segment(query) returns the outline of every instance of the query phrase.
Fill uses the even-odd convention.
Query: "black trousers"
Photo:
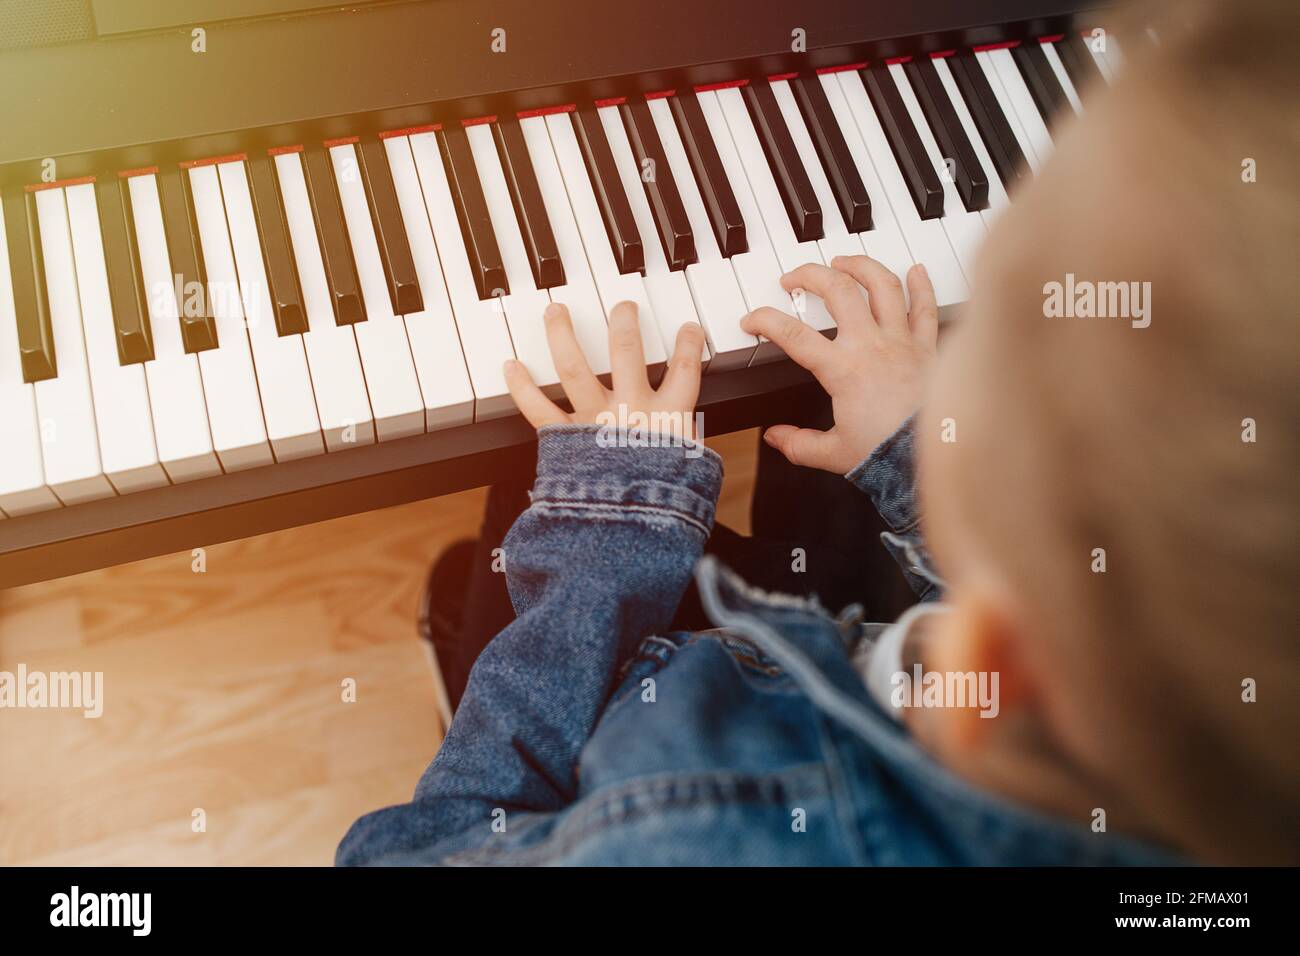
[[[751,513],[752,536],[745,536],[717,523],[704,549],[753,585],[768,590],[804,596],[815,595],[832,612],[857,601],[864,606],[867,620],[891,621],[915,600],[901,572],[878,538],[886,529],[868,498],[840,476],[793,465],[759,439],[758,467]],[[453,660],[439,660],[453,709],[458,703],[477,655],[514,617],[503,574],[492,571],[492,551],[500,547],[510,527],[527,506],[534,473],[492,486],[476,547],[462,625]],[[676,610],[671,630],[700,630],[713,626],[705,615],[693,582]],[[824,428],[830,425],[829,401],[820,395],[793,415],[793,423]]]

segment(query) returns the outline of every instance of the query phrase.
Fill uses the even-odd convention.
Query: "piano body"
[[[773,422],[816,387],[805,373],[738,328],[742,314],[765,303],[796,312],[776,278],[798,263],[866,252],[899,271],[924,260],[946,313],[966,299],[971,260],[992,219],[1050,152],[1054,114],[1083,109],[1082,92],[1111,80],[1120,52],[1093,39],[1107,19],[1084,0],[983,0],[655,3],[393,0],[331,5],[305,0],[15,0],[32,15],[0,24],[0,223],[0,588],[479,486],[528,467],[536,439],[508,400],[500,363],[518,356],[541,384],[555,385],[540,318],[548,300],[568,303],[588,358],[603,369],[605,312],[621,298],[638,302],[651,372],[660,371],[678,325],[698,318],[710,348],[699,408],[711,435]],[[831,335],[835,325],[812,296],[797,310],[803,320]]]

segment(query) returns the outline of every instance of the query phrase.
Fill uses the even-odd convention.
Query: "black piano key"
[[[466,250],[480,298],[487,299],[509,293],[506,274],[466,132],[462,126],[454,123],[438,131],[437,137]]]
[[[277,328],[280,335],[302,334],[309,330],[295,263],[290,251],[287,224],[273,159],[265,155],[253,155],[248,160],[255,211],[272,298],[274,303]]]
[[[1070,109],[1068,99],[1043,51],[1039,42],[1030,40],[1022,43],[1012,49],[1012,56],[1022,75],[1038,110],[1049,127],[1058,112],[1063,109]]]
[[[3,193],[3,211],[17,325],[20,362],[25,382],[32,383],[57,377],[57,364],[45,281],[34,195],[12,186]]]
[[[999,177],[1008,191],[1023,178],[1028,178],[1028,167],[1015,135],[995,95],[981,66],[973,53],[967,52],[949,58],[948,63],[958,88],[984,143]]]
[[[648,104],[643,98],[635,98],[621,105],[620,110],[649,204],[670,269],[681,270],[696,260],[695,242],[690,224]]]
[[[492,125],[496,146],[536,285],[540,290],[563,286],[566,281],[563,266],[529,152],[518,120],[513,117],[505,117]]]
[[[312,206],[328,284],[338,326],[355,324],[366,319],[358,278],[335,179],[333,163],[328,150],[322,143],[305,145],[303,152],[305,177]]]
[[[384,145],[379,139],[362,139],[357,148],[364,184],[372,215],[381,262],[388,284],[395,313],[399,315],[420,313],[424,307],[413,260]]]
[[[151,325],[147,310],[147,301],[143,293],[143,281],[129,196],[127,192],[127,182],[110,173],[98,177],[95,187],[119,362],[123,365],[152,361],[154,357]]]
[[[813,241],[823,238],[822,213],[814,192],[768,81],[760,79],[743,86],[743,96],[798,241]]]
[[[861,72],[868,94],[877,113],[888,141],[922,219],[940,218],[943,213],[943,196],[942,185],[913,124],[893,78],[886,66],[864,68]]]
[[[160,201],[171,267],[180,289],[177,301],[183,341],[186,353],[198,353],[218,346],[217,328],[207,292],[207,283],[197,225],[190,193],[188,171],[169,165],[157,174]],[[197,291],[200,296],[196,299],[193,294]]]
[[[1088,48],[1084,39],[1079,33],[1072,33],[1055,44],[1059,56],[1078,93],[1082,96],[1084,90],[1104,80],[1100,69]]]
[[[792,89],[823,169],[849,232],[862,232],[872,227],[870,199],[821,82],[817,76],[801,76],[791,81]]]
[[[620,272],[625,274],[643,270],[645,263],[643,246],[596,107],[578,107],[571,115],[574,128]]]
[[[748,251],[744,220],[695,92],[689,90],[681,94],[670,96],[669,102],[702,199],[723,256],[730,257]]]
[[[948,94],[931,59],[925,57],[909,61],[903,66],[943,157],[954,161],[953,178],[964,205],[969,212],[988,208],[988,173],[983,169],[961,122],[948,98]]]

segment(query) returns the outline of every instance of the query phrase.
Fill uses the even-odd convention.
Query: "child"
[[[506,372],[519,408],[539,430],[539,463],[531,504],[505,539],[506,573],[517,616],[478,657],[451,729],[410,803],[369,814],[355,824],[338,849],[339,863],[855,864],[1085,864],[1296,862],[1300,845],[1296,620],[1296,310],[1300,129],[1293,65],[1300,9],[1279,3],[1180,5],[1157,50],[1127,44],[1128,64],[1114,94],[1092,89],[1085,119],[1059,131],[1052,159],[995,227],[976,275],[974,297],[933,369],[938,311],[923,266],[900,280],[861,256],[797,269],[782,280],[824,298],[840,329],[833,342],[772,309],[744,320],[814,373],[832,399],[836,423],[827,433],[776,425],[764,437],[794,463],[840,473],[869,496],[893,532],[885,537],[924,602],[879,637],[849,608],[836,616],[812,602],[758,592],[700,553],[713,523],[721,460],[601,431],[602,412],[691,412],[698,393],[701,330],[685,327],[661,388],[647,386],[633,307],[611,313],[612,393],[591,376],[562,307],[547,310],[547,332],[573,414],[547,401],[516,362]],[[1136,282],[1126,317],[1085,318],[1051,305],[1052,294],[1115,282]],[[693,572],[715,631],[666,632]],[[661,430],[689,440],[689,414]]]

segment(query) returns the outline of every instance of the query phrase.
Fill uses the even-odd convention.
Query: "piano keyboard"
[[[0,107],[0,587],[40,580],[484,485],[532,466],[535,435],[515,410],[503,380],[503,362],[515,357],[552,396],[562,395],[540,318],[550,300],[567,303],[583,350],[598,375],[608,375],[607,312],[622,299],[638,304],[649,376],[657,381],[681,323],[699,321],[708,339],[699,402],[710,435],[774,423],[820,395],[812,376],[739,326],[746,312],[771,305],[832,336],[836,325],[818,297],[783,290],[779,276],[801,264],[866,253],[900,274],[919,261],[927,266],[945,319],[969,297],[973,260],[995,218],[1051,153],[1058,118],[1086,109],[1090,89],[1111,82],[1122,61],[1113,35],[1098,53],[1088,0],[964,1],[962,27],[943,4],[902,4],[863,28],[844,0],[820,0],[804,9],[810,48],[792,54],[771,18],[739,16],[744,0],[663,7],[665,18],[690,10],[696,33],[639,36],[593,0],[568,0],[574,28],[542,49],[527,42],[552,16],[521,0],[501,0],[500,15],[513,27],[508,61],[476,43],[472,0],[420,0],[282,17],[256,0],[210,24],[208,53],[197,58],[161,11],[97,20],[78,41],[14,50],[0,60],[7,89],[42,76],[41,98],[17,96]],[[341,77],[339,56],[385,68]],[[172,0],[176,22],[200,15],[193,0]],[[292,44],[300,59],[267,66]],[[428,59],[429,36],[448,58]]]
[[[835,324],[817,297],[786,295],[778,277],[801,264],[866,253],[901,275],[916,261],[927,265],[942,310],[967,299],[976,251],[1019,181],[1037,171],[1052,151],[1054,119],[1084,109],[1079,90],[1112,78],[1121,58],[1113,36],[1103,54],[1075,35],[587,103],[204,160],[175,167],[128,170],[4,191],[0,275],[1,515],[19,515],[477,422],[513,413],[501,365],[517,357],[550,394],[561,395],[540,318],[548,301],[566,302],[593,370],[608,373],[605,318],[617,300],[637,302],[651,376],[659,375],[681,323],[699,321],[707,335],[706,374],[727,372],[783,358],[739,327],[745,313],[766,304],[794,314],[829,335]]]

